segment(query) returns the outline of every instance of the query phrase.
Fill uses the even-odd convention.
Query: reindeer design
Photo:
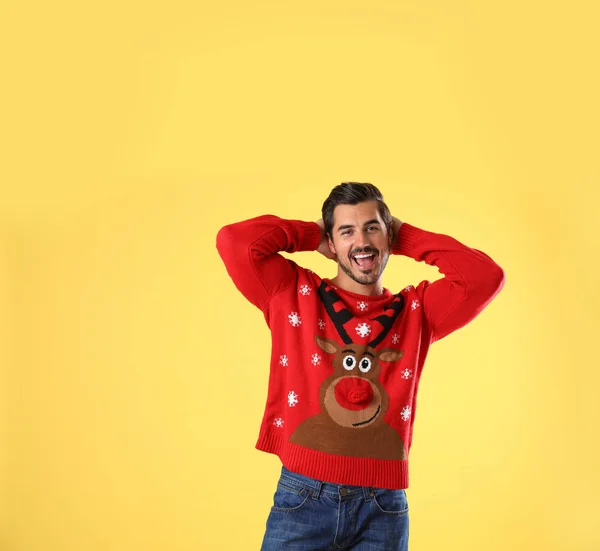
[[[398,433],[383,420],[389,406],[389,397],[379,378],[381,370],[380,361],[395,362],[405,355],[403,351],[390,348],[376,350],[376,346],[384,339],[404,306],[404,297],[398,293],[387,310],[392,310],[391,315],[385,314],[372,319],[383,325],[383,330],[366,345],[353,343],[343,325],[354,316],[345,306],[336,311],[335,304],[343,304],[333,289],[327,290],[326,285],[322,280],[318,293],[344,344],[315,335],[315,342],[324,352],[335,355],[332,362],[334,372],[320,385],[319,396],[321,412],[303,421],[289,438],[292,443],[335,454],[382,459],[407,459],[404,443]]]

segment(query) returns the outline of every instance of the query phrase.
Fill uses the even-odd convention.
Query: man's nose
[[[355,245],[360,248],[363,248],[370,244],[369,241],[367,233],[358,231],[356,235]]]

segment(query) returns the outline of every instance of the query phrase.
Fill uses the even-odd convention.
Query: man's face
[[[373,200],[353,205],[337,205],[334,210],[332,235],[329,240],[329,246],[331,250],[337,257],[338,264],[345,274],[358,283],[365,285],[372,284],[379,280],[387,263],[390,252],[391,237],[379,212],[377,201]]]

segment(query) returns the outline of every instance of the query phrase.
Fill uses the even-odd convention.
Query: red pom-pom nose
[[[362,410],[369,406],[373,397],[373,390],[371,384],[368,380],[356,377],[345,377],[338,382],[335,388],[335,395],[337,402],[343,407],[352,410]]]

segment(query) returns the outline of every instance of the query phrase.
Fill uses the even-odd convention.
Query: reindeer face
[[[304,420],[289,437],[292,443],[328,453],[385,459],[406,459],[407,455],[404,443],[397,431],[383,420],[389,407],[389,397],[379,379],[381,369],[380,362],[393,362],[405,355],[402,351],[388,348],[377,350],[377,346],[385,339],[404,306],[404,298],[399,292],[383,313],[367,320],[381,327],[368,342],[354,343],[345,325],[354,318],[333,288],[329,288],[323,280],[318,289],[318,294],[343,344],[315,334],[315,342],[324,352],[334,355],[332,360],[333,372],[319,387],[320,412]]]
[[[368,345],[350,344],[341,345],[331,340],[315,336],[315,341],[322,350],[329,354],[335,354],[332,364],[334,368],[334,374],[324,381],[320,390],[321,400],[329,416],[339,425],[350,428],[364,428],[382,421],[389,404],[388,395],[378,379],[381,369],[379,360],[392,362],[401,358],[404,353],[398,350],[390,349],[376,350]]]

